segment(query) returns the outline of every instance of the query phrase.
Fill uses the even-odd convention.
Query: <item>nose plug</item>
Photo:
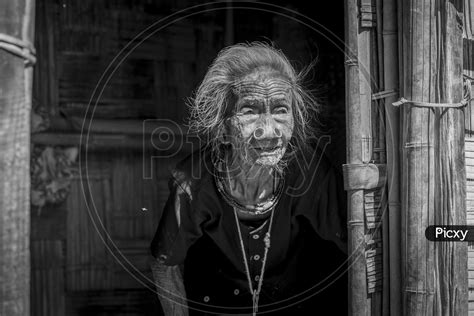
[[[256,129],[253,134],[254,134],[254,138],[258,140],[263,138],[263,137],[265,133],[264,129],[261,127],[260,127]],[[273,129],[274,137],[279,138],[282,136],[282,132],[278,128],[274,128],[276,129]]]

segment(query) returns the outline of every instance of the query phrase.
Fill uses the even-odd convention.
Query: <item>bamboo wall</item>
[[[465,142],[466,175],[466,200],[467,212],[467,225],[474,225],[474,138],[470,137],[466,137]],[[474,244],[469,242],[468,251],[468,274],[469,280],[468,284],[469,288],[469,315],[474,315]]]
[[[347,95],[346,100],[347,118],[348,152],[346,170],[370,168],[375,171],[372,175],[381,181],[372,181],[371,176],[359,174],[356,178],[346,171],[345,178],[346,183],[352,180],[362,185],[352,186],[346,185],[349,201],[349,218],[348,223],[350,244],[349,253],[352,255],[349,274],[350,315],[387,315],[390,306],[389,297],[389,288],[392,282],[389,278],[388,216],[385,176],[387,164],[387,151],[392,150],[386,142],[385,101],[387,92],[385,88],[384,73],[384,48],[381,35],[383,26],[381,1],[348,1],[346,5],[346,87]]]

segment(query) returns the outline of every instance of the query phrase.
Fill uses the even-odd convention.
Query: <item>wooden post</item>
[[[23,316],[30,314],[29,298],[30,288],[30,259],[29,242],[30,222],[29,218],[30,202],[30,179],[29,175],[31,90],[32,82],[32,68],[25,69],[25,60],[0,47],[0,172],[2,176],[0,183],[0,315]],[[32,42],[34,26],[34,0],[18,0],[16,1],[1,1],[0,6],[0,33],[22,40]]]
[[[404,315],[467,315],[467,247],[465,243],[427,241],[423,233],[428,225],[462,225],[466,223],[465,210],[465,179],[463,146],[464,122],[462,109],[447,109],[419,108],[406,103],[402,109],[402,206],[402,278]],[[462,95],[462,29],[458,11],[462,11],[462,2],[458,0],[443,1],[421,0],[402,0],[402,46],[403,58],[401,67],[403,76],[402,96],[409,100],[425,102],[451,103],[460,102]]]
[[[358,58],[359,35],[358,10],[358,0],[349,0],[345,2],[345,20],[346,66],[346,106],[347,160],[347,164],[362,164],[364,155],[362,143],[363,133],[361,130],[362,113],[361,108],[359,63]],[[349,267],[349,315],[368,315],[369,311],[369,305],[367,293],[366,265],[365,256],[364,208],[364,190],[352,190],[348,192],[348,251],[350,258]]]

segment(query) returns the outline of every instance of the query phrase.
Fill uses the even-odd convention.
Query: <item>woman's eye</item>
[[[240,112],[245,115],[248,115],[255,114],[255,113],[254,109],[246,107],[245,107],[241,109]]]
[[[274,113],[277,114],[286,114],[288,113],[288,109],[286,107],[280,106],[282,107],[278,107],[274,109]]]

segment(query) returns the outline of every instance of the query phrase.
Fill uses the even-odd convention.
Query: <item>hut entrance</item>
[[[316,66],[309,73],[307,85],[323,97],[325,121],[333,139],[330,151],[334,164],[341,166],[345,159],[344,126],[344,53],[325,36],[292,19],[268,10],[234,10],[232,14],[225,10],[206,11],[190,17],[180,19],[145,39],[147,32],[134,40],[135,36],[155,22],[179,10],[198,4],[194,1],[58,1],[36,0],[36,45],[38,61],[35,72],[32,124],[32,197],[31,226],[32,286],[31,309],[33,315],[160,315],[160,309],[155,293],[150,289],[149,244],[156,228],[157,219],[168,195],[169,169],[197,146],[192,139],[184,138],[187,113],[185,102],[202,79],[209,65],[220,49],[230,44],[245,41],[273,41],[294,63],[298,71],[316,59]],[[320,10],[313,10],[307,2],[281,0],[279,6],[306,14],[343,39],[343,5],[338,2],[322,5]],[[157,127],[170,131],[170,140],[156,138]],[[143,39],[142,43],[132,50],[128,43],[136,44]],[[126,52],[114,59],[124,46]],[[326,12],[341,12],[329,16]]]

